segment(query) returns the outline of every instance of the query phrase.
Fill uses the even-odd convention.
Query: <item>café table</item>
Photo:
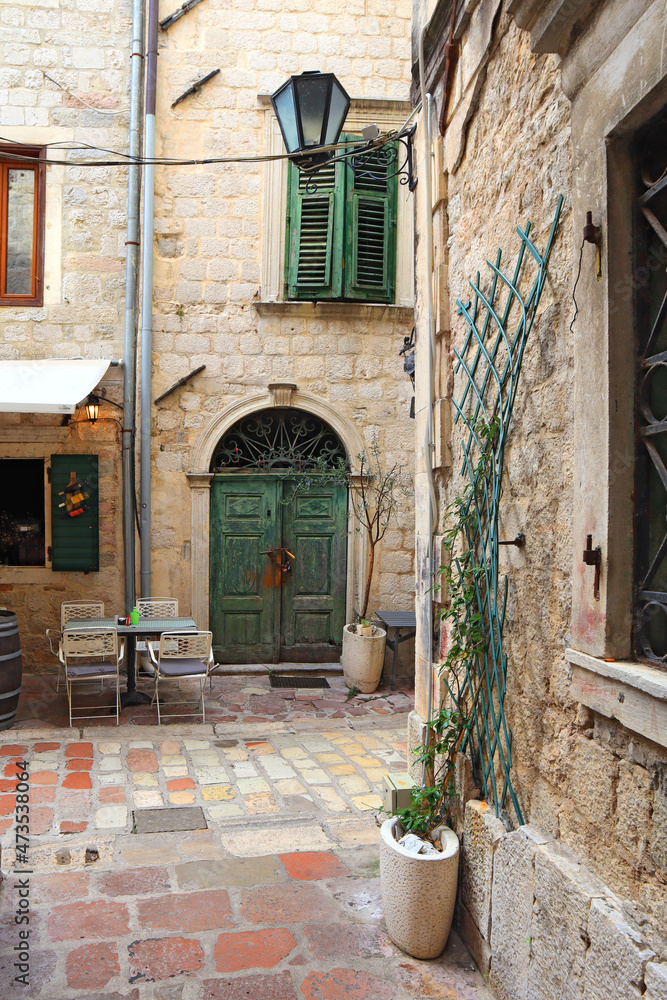
[[[387,631],[386,644],[393,652],[391,690],[395,690],[399,648],[399,644],[416,636],[416,615],[414,611],[378,610],[375,614]],[[400,635],[401,631],[406,629],[410,630],[406,634]],[[391,631],[394,637],[389,636]]]
[[[127,690],[121,694],[121,706],[145,704],[151,702],[150,696],[136,689],[135,646],[137,637],[147,637],[160,635],[164,632],[179,631],[196,631],[197,627],[193,618],[184,617],[168,618],[140,618],[136,625],[118,624],[117,618],[95,619],[78,619],[67,624],[63,631],[78,631],[89,628],[115,628],[120,636],[124,636],[126,640]]]

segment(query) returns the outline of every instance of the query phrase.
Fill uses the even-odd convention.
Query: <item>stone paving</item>
[[[318,717],[316,704],[292,697],[289,709],[302,717],[281,720],[265,715],[207,724],[98,726],[76,730],[26,721],[4,736],[0,751],[0,823],[6,879],[0,888],[0,997],[27,997],[42,1000],[247,1000],[490,1000],[484,981],[454,934],[443,957],[434,962],[418,962],[393,947],[384,930],[378,875],[378,815],[382,774],[405,769],[407,715],[371,711],[335,719]],[[147,809],[193,807],[202,809],[206,829],[155,834],[135,832],[134,817]],[[27,854],[16,853],[16,773],[25,760],[28,766],[30,830]],[[15,982],[26,951],[15,916],[23,912],[20,892],[29,892],[29,984]],[[242,705],[275,694],[252,680],[235,678]]]

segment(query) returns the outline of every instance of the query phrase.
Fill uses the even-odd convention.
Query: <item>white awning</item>
[[[0,361],[0,412],[50,413],[73,414],[77,408],[97,385],[106,372],[110,364],[109,360],[80,360]]]

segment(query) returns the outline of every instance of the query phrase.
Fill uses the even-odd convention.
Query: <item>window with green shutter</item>
[[[389,176],[395,168],[385,162],[379,152],[368,165],[368,171],[358,171],[356,179],[349,160],[326,164],[311,180],[316,190],[308,191],[308,177],[292,164],[289,165],[286,279],[286,298],[305,300],[360,300],[372,302],[393,302],[395,293],[397,193],[397,178]],[[346,134],[343,139],[357,138]]]
[[[51,460],[51,502],[52,570],[57,571],[80,571],[87,572],[99,570],[99,486],[98,457],[94,455],[52,455]]]

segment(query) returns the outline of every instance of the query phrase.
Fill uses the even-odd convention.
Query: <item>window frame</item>
[[[0,150],[0,307],[42,306],[44,297],[44,248],[46,169],[46,147],[2,143]],[[8,206],[8,169],[27,169],[35,171],[35,197],[33,223],[32,290],[30,296],[6,293],[7,238]],[[8,153],[26,159],[6,159]]]

